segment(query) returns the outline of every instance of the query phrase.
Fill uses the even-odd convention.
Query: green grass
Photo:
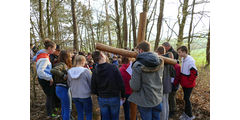
[[[203,66],[207,63],[206,60],[206,48],[201,48],[203,49],[196,49],[191,51],[191,55],[195,60],[196,64],[195,62],[196,66]]]

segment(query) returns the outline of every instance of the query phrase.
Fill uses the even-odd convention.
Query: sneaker
[[[187,118],[187,116],[184,111],[183,113],[180,117],[179,119],[182,120],[186,120]]]
[[[191,120],[195,119],[195,116],[189,117],[187,114],[186,116],[186,120]]]

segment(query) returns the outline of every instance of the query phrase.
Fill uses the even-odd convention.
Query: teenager
[[[163,103],[161,115],[161,120],[168,120],[169,114],[169,105],[168,100],[169,94],[172,90],[171,78],[174,78],[175,76],[175,70],[173,65],[168,64],[164,64],[163,79]],[[167,53],[166,55],[166,51],[164,47],[163,46],[159,46],[157,49],[157,51],[158,55],[165,56],[165,57],[169,57],[173,56],[172,53]]]
[[[92,75],[89,69],[85,68],[84,67],[86,63],[86,60],[84,56],[80,55],[76,55],[74,60],[73,67],[69,70],[68,71],[68,83],[69,87],[71,90],[73,102],[74,102],[77,110],[78,116],[78,120],[84,120],[84,115],[85,113],[86,120],[92,120],[92,108],[91,89],[91,77]]]
[[[61,111],[62,119],[64,120],[68,120],[70,119],[71,103],[71,98],[69,94],[67,82],[67,71],[70,67],[71,69],[71,59],[70,52],[63,50],[62,52],[61,50],[59,57],[58,61],[59,61],[51,71],[51,72],[55,77],[56,78],[54,82],[55,82],[56,86],[56,94],[59,99],[60,99],[61,103]]]
[[[111,64],[106,62],[106,55],[103,53],[99,51],[95,51],[92,55],[94,62],[97,63],[96,67],[93,71],[93,73],[91,83],[91,87],[92,93],[97,95],[98,97],[98,101],[100,109],[101,115],[102,120],[118,120],[119,118],[120,104],[120,99],[125,100],[125,89],[121,74],[116,65]]]
[[[184,94],[185,108],[184,112],[180,117],[181,120],[192,120],[196,117],[192,115],[192,108],[190,98],[192,91],[196,84],[197,73],[197,69],[195,65],[195,60],[189,55],[188,54],[188,50],[186,46],[182,46],[177,49],[179,55],[182,59],[181,72],[181,80],[179,81],[183,89]],[[177,85],[177,82],[176,83]]]
[[[142,120],[160,120],[160,114],[162,105],[163,85],[162,81],[163,69],[163,64],[162,59],[159,58],[157,54],[150,52],[150,43],[145,41],[142,41],[137,47],[138,55],[135,62],[133,63],[132,68],[132,76],[130,82],[130,86],[132,90],[132,94],[129,96],[128,100],[136,104],[140,113]]]
[[[46,96],[46,106],[47,116],[50,117],[56,117],[56,115],[52,113],[53,103],[53,97],[54,93],[53,80],[52,75],[50,71],[52,68],[51,62],[50,61],[49,54],[51,54],[55,51],[56,47],[56,44],[52,41],[48,40],[50,39],[45,39],[44,44],[44,49],[39,50],[33,58],[33,61],[36,62],[36,69],[39,83]]]

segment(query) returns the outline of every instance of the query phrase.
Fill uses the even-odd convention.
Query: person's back
[[[116,65],[111,64],[107,63],[102,63],[104,64],[98,64],[95,70],[93,70],[93,76],[94,82],[93,87],[96,89],[93,89],[93,92],[97,94],[98,96],[107,98],[108,97],[114,97],[119,96],[120,93],[122,88],[124,88],[124,85],[121,83],[122,79],[121,75]]]
[[[139,53],[137,57],[135,62],[133,63],[132,70],[132,77],[130,81],[130,86],[132,90],[133,91],[128,100],[133,103],[137,104],[142,120],[160,120],[160,112],[162,108],[162,103],[161,105],[162,100],[163,90],[162,80],[163,72],[163,60],[157,56],[158,55],[151,52],[150,53],[150,43],[143,41],[137,47],[137,49]]]
[[[101,118],[104,120],[118,120],[119,118],[120,104],[120,96],[123,101],[125,98],[125,90],[124,85],[120,71],[118,69],[116,65],[110,64],[106,62],[106,54],[105,56],[102,52],[96,51],[93,54],[93,58],[95,63],[98,63],[96,67],[93,71],[91,86],[92,93],[97,95],[98,97],[98,101],[100,109],[101,114]]]

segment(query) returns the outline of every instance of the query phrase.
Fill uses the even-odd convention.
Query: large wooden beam
[[[145,35],[146,31],[145,33],[146,29],[147,17],[147,13],[146,12],[142,12],[141,14],[140,12],[140,19],[138,31],[137,44],[138,44],[143,41],[145,40]]]
[[[134,51],[129,51],[124,49],[116,48],[106,45],[100,43],[96,43],[96,49],[101,50],[99,51],[104,51],[120,55],[128,57],[135,58],[137,57],[138,53]],[[158,56],[163,59],[165,63],[174,65],[177,64],[177,61],[173,59],[161,56]]]

